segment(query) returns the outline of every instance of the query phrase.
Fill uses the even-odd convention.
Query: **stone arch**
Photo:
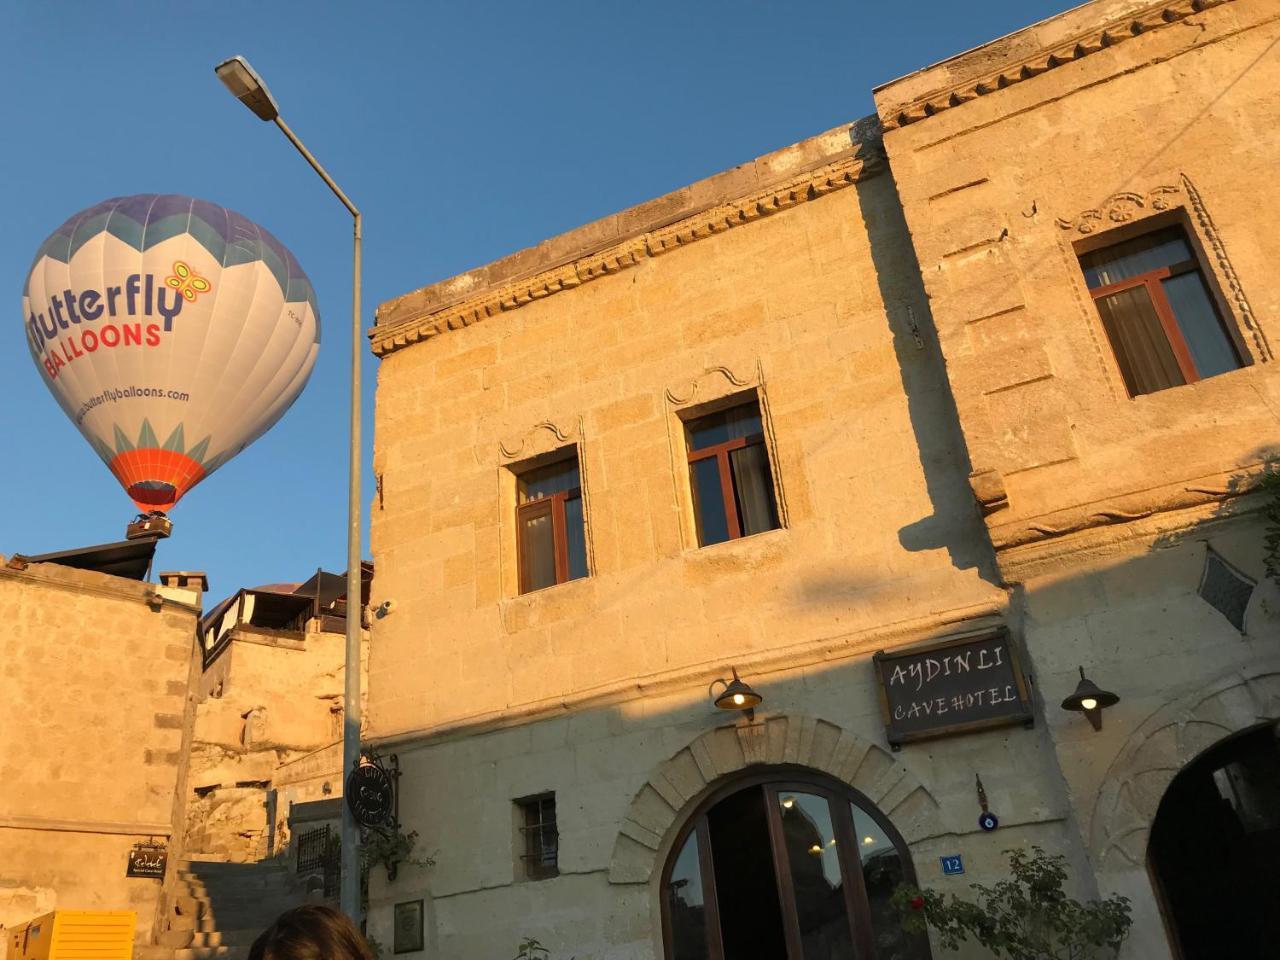
[[[1150,829],[1164,794],[1176,774],[1208,748],[1231,735],[1280,717],[1280,660],[1274,658],[1230,672],[1193,693],[1160,709],[1133,733],[1106,772],[1091,816],[1090,853],[1098,871],[1119,871],[1145,867]]]
[[[909,845],[945,832],[935,798],[905,766],[887,750],[826,721],[809,717],[784,715],[708,730],[655,769],[631,801],[615,843],[609,869],[609,882],[619,884],[647,884],[667,852],[665,846],[692,807],[717,782],[738,771],[762,765],[792,764],[822,771],[860,791],[889,817]]]

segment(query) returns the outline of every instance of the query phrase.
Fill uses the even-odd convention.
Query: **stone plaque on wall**
[[[926,644],[873,655],[888,742],[895,748],[912,741],[1012,724],[1032,724],[1033,711],[1016,646],[1005,629],[982,635]]]

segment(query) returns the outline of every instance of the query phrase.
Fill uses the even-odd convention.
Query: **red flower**
[[[925,904],[925,899],[921,896],[916,896],[908,903],[913,911],[918,911],[924,908]]]

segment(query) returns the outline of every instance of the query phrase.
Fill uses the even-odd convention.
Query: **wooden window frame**
[[[1127,278],[1104,286],[1090,289],[1090,294],[1095,303],[1100,299],[1138,287],[1144,287],[1186,384],[1199,382],[1202,378],[1196,367],[1185,338],[1178,324],[1176,315],[1163,288],[1162,280],[1190,273],[1199,273],[1202,283],[1205,279],[1200,264],[1193,258]],[[1221,326],[1238,364],[1244,365],[1235,339],[1224,322],[1217,304],[1210,295],[1209,301],[1218,322]],[[1113,342],[1112,350],[1115,355],[1115,347]]]
[[[532,881],[550,879],[559,875],[558,855],[559,847],[558,811],[555,807],[555,792],[549,792],[518,799],[514,802],[520,813],[521,821],[517,828],[524,851],[517,856],[523,866],[524,875],[522,879]],[[545,832],[549,827],[553,837],[553,863],[549,865],[542,863],[545,856]],[[548,821],[542,819],[542,804],[548,801],[552,803],[552,818]],[[530,850],[531,836],[537,832],[539,847],[537,851]],[[537,823],[529,823],[531,812],[536,812]]]
[[[820,796],[827,800],[832,817],[851,939],[856,960],[875,960],[873,932],[860,855],[850,804],[855,804],[878,825],[901,856],[905,883],[917,883],[910,847],[890,821],[869,798],[843,782],[807,768],[779,766],[767,771],[733,779],[707,795],[696,807],[669,850],[659,886],[663,959],[673,960],[674,941],[669,898],[670,880],[680,853],[690,837],[695,833],[705,912],[706,952],[707,960],[724,960],[708,815],[711,809],[729,796],[748,789],[763,790],[770,845],[789,960],[803,960],[794,888],[778,807],[780,794],[790,791]],[[925,943],[925,955],[931,955],[931,948]]]
[[[522,595],[546,588],[535,588],[530,586],[529,580],[531,572],[527,569],[524,557],[525,518],[549,510],[552,524],[552,540],[554,556],[555,586],[569,581],[569,565],[565,506],[568,500],[582,498],[582,489],[580,485],[569,490],[561,491],[516,506],[516,538],[519,591]],[[521,479],[517,475],[517,485]],[[573,462],[577,465],[576,457]]]
[[[733,439],[695,450],[689,449],[688,456],[689,465],[701,460],[716,458],[725,513],[726,524],[730,541],[744,537],[738,515],[738,502],[733,480],[729,454],[737,450],[756,445],[765,448],[766,461],[770,469],[770,483],[773,483],[773,471],[764,439],[763,432]],[[701,503],[695,503],[695,510],[701,509]]]

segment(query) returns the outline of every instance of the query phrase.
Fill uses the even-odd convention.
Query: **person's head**
[[[372,960],[372,955],[363,937],[345,914],[328,905],[301,905],[282,914],[256,939],[250,950],[248,960]]]

